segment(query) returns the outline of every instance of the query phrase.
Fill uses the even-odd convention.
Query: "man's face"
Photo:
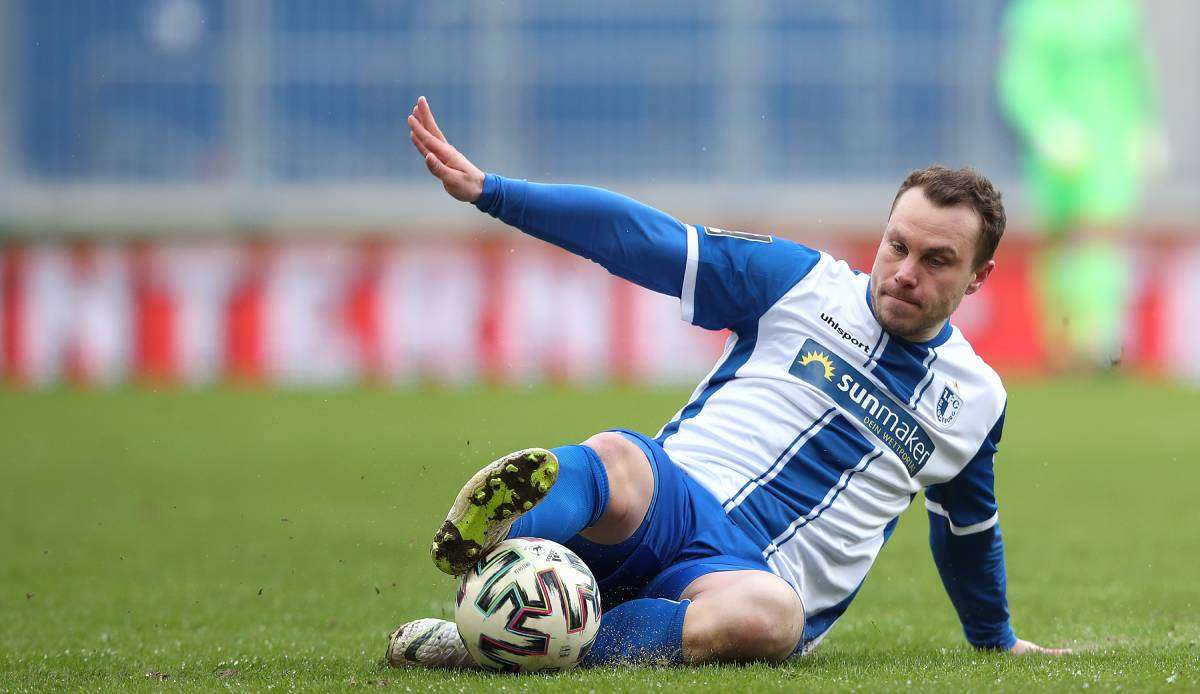
[[[911,188],[900,197],[889,220],[871,272],[871,292],[876,318],[887,332],[911,341],[924,341],[935,337],[965,295],[978,291],[995,265],[991,259],[975,268],[975,254],[981,231],[981,219],[969,206],[936,207],[919,188]]]

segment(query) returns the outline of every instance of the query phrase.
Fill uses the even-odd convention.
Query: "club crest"
[[[948,426],[954,422],[958,415],[962,407],[963,402],[960,396],[947,384],[943,389],[936,406],[936,415],[939,422],[944,425]]]

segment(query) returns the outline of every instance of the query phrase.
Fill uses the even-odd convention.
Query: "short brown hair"
[[[900,197],[911,188],[921,188],[927,198],[938,207],[947,207],[965,204],[971,207],[981,219],[981,230],[975,258],[976,267],[992,258],[997,248],[1006,226],[1006,216],[1001,195],[987,177],[969,167],[952,169],[939,165],[933,165],[910,172],[902,183],[893,201],[889,217]]]

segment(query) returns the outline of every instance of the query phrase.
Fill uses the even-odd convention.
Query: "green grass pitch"
[[[1018,634],[1050,646],[1072,645],[1079,654],[1067,659],[1017,658],[969,650],[929,556],[923,503],[910,508],[853,606],[814,655],[779,666],[608,669],[519,677],[399,671],[379,667],[388,631],[407,618],[451,615],[454,583],[436,571],[426,555],[429,538],[461,482],[480,465],[514,448],[570,443],[614,425],[654,432],[687,397],[682,391],[520,389],[510,391],[152,392],[0,394],[0,690],[335,690],[382,686],[402,689],[588,691],[703,686],[732,690],[1159,690],[1200,690],[1200,392],[1113,379],[1011,385],[1008,421],[997,468],[1002,522],[1008,549],[1009,595]]]

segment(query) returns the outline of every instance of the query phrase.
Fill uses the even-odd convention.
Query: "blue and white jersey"
[[[779,238],[684,224],[659,211],[601,189],[528,183],[488,175],[477,207],[529,233],[599,263],[611,272],[653,290],[679,297],[683,318],[703,328],[732,331],[721,358],[657,438],[675,462],[720,501],[729,517],[759,544],[766,565],[796,588],[805,606],[804,648],[811,649],[849,605],[901,514],[922,489],[930,515],[930,544],[942,579],[972,645],[1006,649],[1015,643],[1006,603],[1003,552],[993,488],[993,458],[1002,432],[1006,395],[1000,380],[949,322],[930,342],[914,343],[888,335],[873,316],[867,277],[828,255]]]
[[[676,416],[658,434],[659,441],[678,464],[717,498],[731,518],[757,541],[770,568],[797,588],[805,605],[810,641],[819,640],[818,626],[834,620],[860,586],[900,514],[920,490],[956,479],[986,444],[1005,407],[1005,392],[997,374],[980,359],[959,331],[948,324],[931,342],[917,344],[890,336],[873,317],[867,275],[856,273],[844,262],[785,240],[686,226],[688,255],[680,300],[684,318],[702,327],[732,329],[722,357]],[[990,504],[951,527],[961,533],[986,530],[997,522],[996,510]],[[929,509],[947,515],[937,502],[927,499]]]

